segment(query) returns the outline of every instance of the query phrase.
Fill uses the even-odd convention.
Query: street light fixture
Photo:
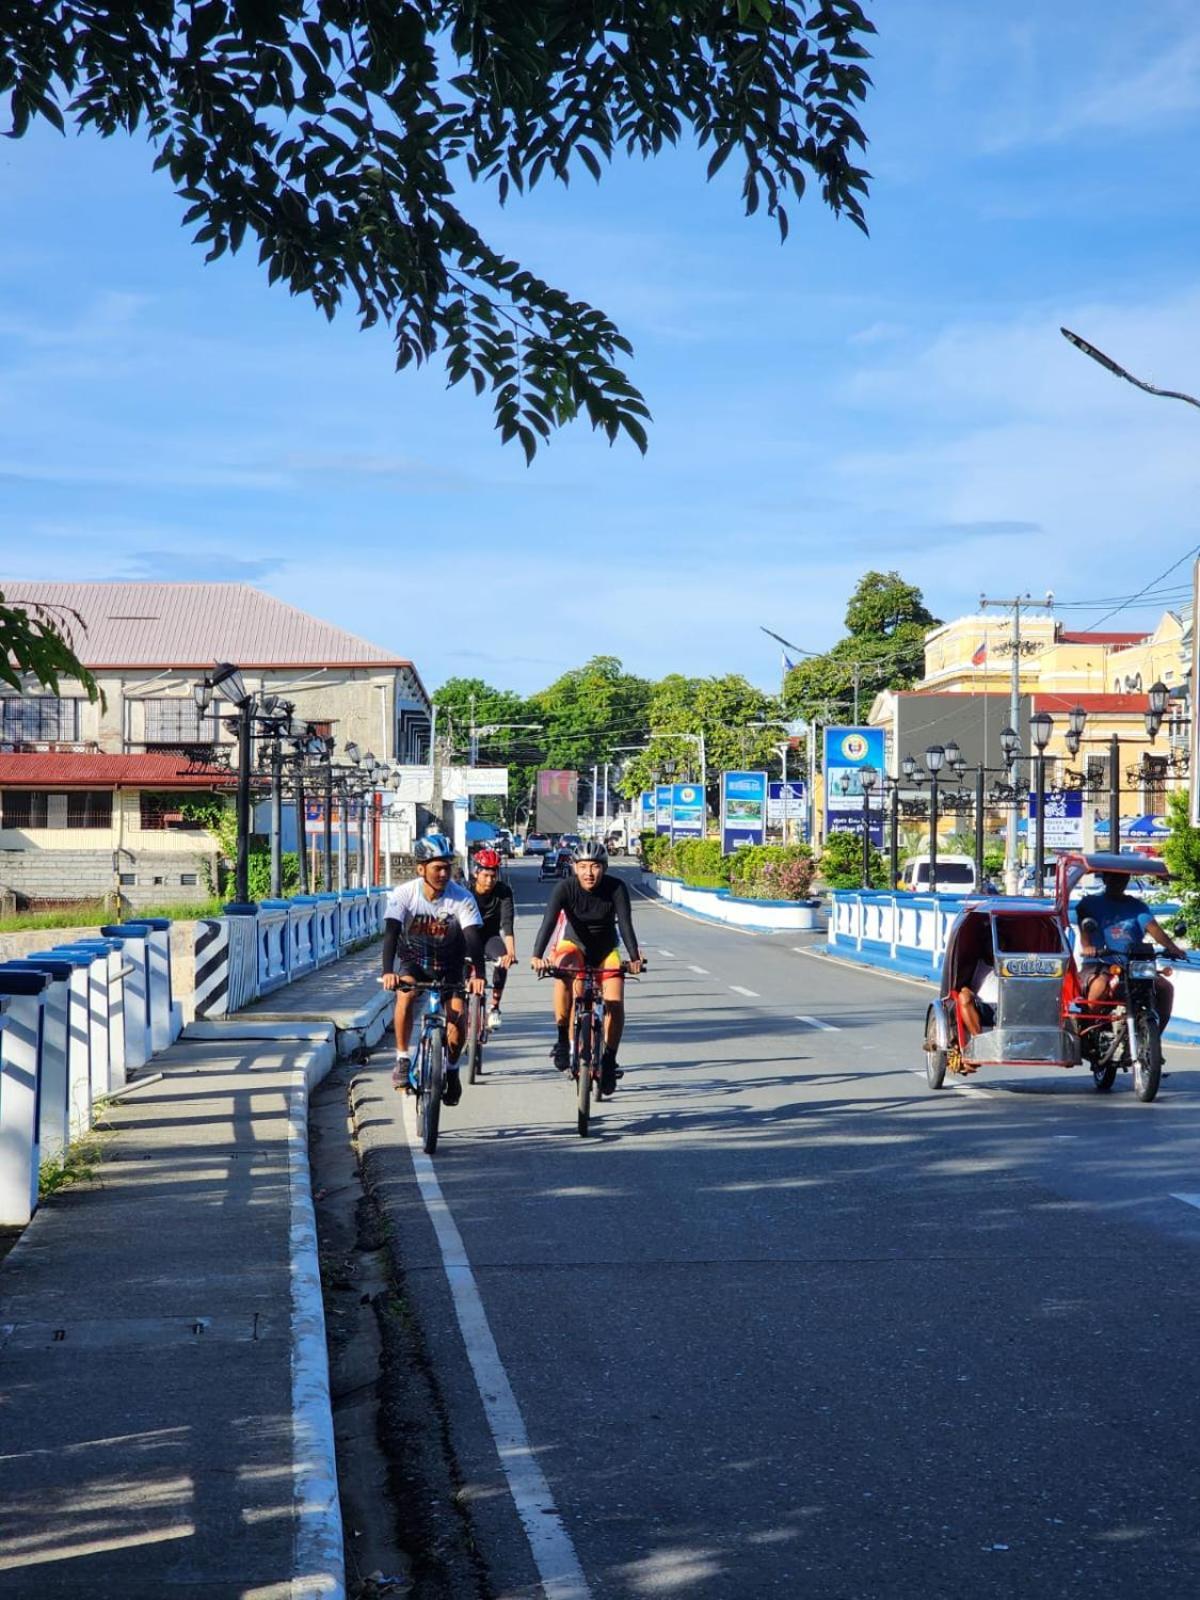
[[[1006,763],[1012,765],[1019,751],[1020,745],[1019,737],[1013,727],[1009,726],[1002,729],[999,737],[1002,750]]]
[[[926,749],[924,758],[926,766],[930,774],[931,788],[930,815],[930,867],[929,876],[931,893],[937,895],[937,864],[938,842],[938,776],[945,758],[945,750],[943,746],[934,744]]]
[[[867,764],[860,769],[860,780],[863,797],[862,820],[862,869],[863,887],[868,889],[872,888],[870,873],[870,817],[869,812],[870,796],[875,787],[878,775],[877,771],[873,765]]]
[[[215,695],[219,690],[222,698],[226,699],[236,707],[242,708],[251,697],[246,689],[243,676],[239,668],[231,663],[215,663],[210,682],[211,691]]]

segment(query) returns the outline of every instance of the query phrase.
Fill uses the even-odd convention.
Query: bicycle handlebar
[[[399,992],[410,993],[420,991],[431,991],[459,995],[465,995],[466,984],[434,981],[421,981],[402,977],[395,990],[390,992]],[[378,981],[382,985],[387,974],[381,974]]]
[[[538,978],[553,977],[568,981],[573,981],[586,976],[590,976],[602,979],[618,976],[631,976],[636,980],[638,974],[630,974],[628,962],[622,962],[618,967],[564,966],[546,966],[537,973]]]

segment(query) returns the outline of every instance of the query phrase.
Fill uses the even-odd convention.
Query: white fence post
[[[39,1140],[43,1158],[58,1156],[70,1140],[69,1026],[72,1001],[71,980],[75,969],[69,960],[27,957],[19,964],[45,974],[50,980],[44,993],[43,1028],[39,1114]]]
[[[136,1070],[145,1064],[152,1052],[149,1004],[149,939],[151,931],[149,924],[135,922],[101,927],[101,936],[120,942],[123,962],[124,1030],[124,1055],[127,1072]]]
[[[31,968],[20,971],[0,968],[0,1004],[3,1008],[0,1031],[0,1226],[22,1226],[28,1222],[37,1206],[39,1163],[38,1112],[43,993],[50,980],[47,975]]]

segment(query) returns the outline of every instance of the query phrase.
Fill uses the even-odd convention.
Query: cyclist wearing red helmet
[[[494,1030],[501,1025],[500,1004],[509,970],[516,958],[514,931],[514,903],[511,887],[499,879],[500,857],[494,849],[485,846],[476,852],[471,886],[482,921],[482,936],[486,956],[494,960],[491,1001],[486,1023],[488,1030]]]

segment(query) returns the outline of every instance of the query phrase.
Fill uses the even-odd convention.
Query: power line
[[[1116,606],[1090,626],[1095,629],[1143,596],[1190,559],[1194,559],[1200,552],[1200,544],[1188,550],[1162,573],[1153,579],[1141,590],[1121,604]]]

